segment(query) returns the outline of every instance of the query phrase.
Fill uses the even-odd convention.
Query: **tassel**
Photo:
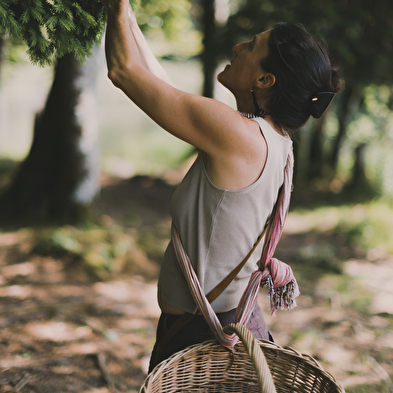
[[[268,295],[267,296],[270,302],[271,316],[275,315],[276,310],[279,309],[283,310],[285,309],[289,311],[297,306],[296,300],[295,299],[300,293],[298,289],[298,285],[295,278],[288,284],[284,286],[278,287],[274,287],[272,279],[270,275],[262,284],[261,287],[268,285],[269,287]]]
[[[290,266],[274,258],[272,258],[269,265],[270,269],[265,269],[261,283],[261,287],[267,286],[269,287],[268,296],[270,303],[271,315],[274,315],[277,309],[287,309],[288,311],[297,306],[295,298],[300,295],[298,285]]]

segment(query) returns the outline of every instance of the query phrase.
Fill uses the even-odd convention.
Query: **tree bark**
[[[214,93],[215,72],[217,67],[216,41],[217,29],[215,17],[215,0],[202,0],[203,13],[202,20],[203,42],[204,50],[201,56],[203,67],[203,73],[204,77],[203,90],[202,94],[206,97],[212,98]]]
[[[361,143],[355,148],[354,152],[355,156],[355,160],[354,165],[352,171],[352,177],[350,182],[349,187],[353,189],[360,189],[364,190],[368,188],[368,183],[366,175],[365,166],[366,168],[365,161],[365,152],[367,144],[365,143]]]
[[[0,79],[2,76],[2,67],[3,59],[4,53],[3,55],[4,41],[4,37],[0,35]],[[2,106],[0,101],[0,128],[1,128],[2,127],[2,123],[1,119],[2,115]],[[0,93],[0,100],[2,100],[1,91]],[[1,133],[1,129],[0,129],[0,133]]]
[[[3,59],[3,52],[4,40],[3,36],[0,35],[0,66],[1,68],[1,64]]]
[[[362,95],[362,89],[350,86],[346,88],[341,95],[341,99],[339,103],[339,109],[337,113],[339,125],[339,128],[335,139],[334,140],[332,151],[330,158],[328,162],[334,176],[336,174],[340,150],[347,128],[352,118],[354,113],[358,108],[361,101]]]
[[[308,159],[309,163],[307,167],[307,176],[308,180],[312,180],[317,178],[322,175],[323,160],[323,146],[324,142],[323,127],[324,126],[326,117],[324,115],[316,122],[312,132]]]
[[[95,104],[94,91],[96,72],[92,59],[88,59],[88,63],[85,67],[74,55],[70,54],[58,60],[55,69],[55,76],[43,111],[36,115],[32,145],[27,157],[21,165],[9,188],[0,198],[0,223],[22,225],[40,222],[76,222],[84,214],[87,205],[97,192],[99,187],[96,143],[97,131],[94,108]]]
[[[294,190],[296,189],[296,185],[298,181],[301,176],[299,176],[300,172],[299,167],[299,163],[300,149],[302,133],[298,131],[291,135],[293,144],[294,167],[293,170],[293,180]],[[302,180],[301,178],[300,181]]]

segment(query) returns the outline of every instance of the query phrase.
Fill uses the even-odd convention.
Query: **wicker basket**
[[[226,393],[235,392],[292,393],[344,393],[344,389],[337,383],[334,377],[322,369],[316,360],[309,356],[300,353],[289,347],[284,348],[265,340],[256,340],[243,325],[233,324],[224,329],[228,332],[234,332],[240,336],[241,342],[231,349],[226,348],[215,341],[209,341],[191,346],[173,355],[159,364],[148,376],[138,393],[164,393],[187,392]]]

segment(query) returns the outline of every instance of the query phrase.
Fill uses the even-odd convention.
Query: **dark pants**
[[[169,329],[181,316],[162,313],[159,320],[157,330],[156,342],[151,356],[149,368],[149,373],[153,370],[156,365],[173,354],[191,345],[200,343],[209,340],[216,339],[209,326],[201,315],[197,315],[177,332],[168,342],[165,348],[159,348],[160,340]],[[261,310],[256,302],[246,327],[251,331],[256,338],[273,341],[271,334],[267,327]],[[229,311],[216,314],[223,327],[235,321],[236,308]]]

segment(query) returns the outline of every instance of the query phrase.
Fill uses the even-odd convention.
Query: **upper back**
[[[196,271],[202,287],[206,293],[222,280],[244,257],[250,250],[258,237],[262,232],[266,221],[271,213],[284,178],[284,170],[292,141],[276,133],[263,119],[255,119],[259,123],[267,143],[268,149],[265,167],[262,173],[254,183],[240,190],[229,190],[218,187],[211,181],[206,170],[203,153],[201,153],[177,189],[172,199],[171,212],[174,224],[177,228],[184,247]],[[175,267],[171,244],[165,254],[160,279],[160,292],[168,303],[177,308],[191,312],[195,311],[195,305],[184,281]],[[248,278],[259,260],[262,248],[262,241],[241,273],[219,298],[212,303],[216,312],[236,307],[240,296],[248,282]]]

